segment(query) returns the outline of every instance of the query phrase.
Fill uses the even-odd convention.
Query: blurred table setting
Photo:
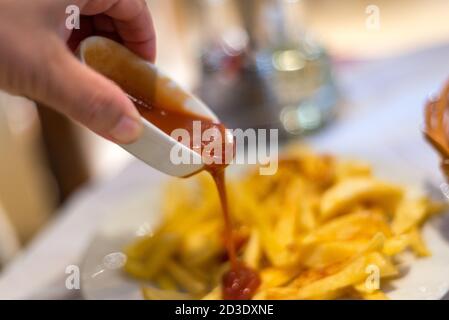
[[[181,0],[161,1],[149,0],[148,5],[153,14],[158,34],[158,65],[184,86],[195,91],[233,127],[280,128],[282,141],[305,143],[320,151],[342,154],[349,153],[368,161],[373,153],[396,166],[405,166],[437,189],[444,180],[439,170],[438,157],[422,137],[423,111],[426,100],[438,91],[449,78],[449,24],[445,15],[449,8],[449,3],[443,0],[421,1],[347,1],[343,3],[329,0],[253,0],[237,5],[236,11],[225,11],[226,0]],[[0,198],[0,241],[12,243],[4,250],[0,242],[0,266],[3,250],[5,265],[0,271],[0,299],[82,299],[82,291],[66,289],[67,267],[71,265],[79,266],[97,228],[108,215],[101,204],[142,184],[156,185],[165,178],[162,174],[133,158],[117,146],[107,142],[77,127],[92,177],[51,212],[52,197],[35,193],[34,197],[48,199],[35,207],[45,208],[37,219],[36,226],[45,225],[30,238],[14,235],[14,221],[13,204]],[[0,107],[0,134],[3,114],[9,112]],[[3,237],[2,230],[7,230],[12,235]],[[25,244],[19,252],[19,239]],[[23,172],[34,170],[24,165]],[[233,24],[239,20],[238,28]]]

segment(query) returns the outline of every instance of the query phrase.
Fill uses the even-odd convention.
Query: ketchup
[[[214,163],[206,166],[206,170],[210,173],[213,178],[216,185],[220,200],[224,220],[225,230],[225,244],[231,266],[230,270],[223,275],[222,282],[222,290],[223,298],[227,300],[242,300],[251,299],[261,282],[258,273],[242,263],[238,261],[234,240],[231,217],[229,213],[227,194],[225,184],[225,169],[227,165],[224,160],[225,144],[225,126],[210,119],[191,113],[186,110],[178,110],[162,108],[150,104],[142,100],[130,96],[130,98],[142,116],[147,120],[169,135],[176,129],[180,128],[185,129],[191,134],[193,134],[193,122],[198,120],[201,124],[201,132],[214,127],[221,133],[223,143],[221,163]],[[202,152],[203,148],[212,142],[201,142],[201,146],[194,146],[192,138],[190,148],[197,152]]]
[[[181,128],[186,130],[192,138],[195,131],[193,125],[194,121],[200,122],[201,126],[201,134],[208,129],[217,129],[223,139],[226,129],[224,125],[220,123],[216,123],[211,119],[194,114],[186,110],[174,110],[166,108],[162,108],[158,107],[139,99],[129,96],[129,97],[136,107],[142,117],[143,117],[161,130],[169,135],[175,130]],[[201,145],[194,145],[194,139],[191,139],[191,143],[190,148],[195,151],[202,153],[202,150],[212,141],[200,141]],[[210,166],[216,166],[214,163]],[[225,150],[223,148],[223,156]]]
[[[222,292],[224,300],[246,300],[251,299],[261,282],[258,273],[243,264],[237,260],[236,250],[234,241],[232,223],[229,211],[227,195],[225,184],[225,172],[224,168],[209,168],[208,170],[211,174],[215,182],[219,194],[225,225],[225,237],[227,250],[231,265],[231,269],[222,277]]]

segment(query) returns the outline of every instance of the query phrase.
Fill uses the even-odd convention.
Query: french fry
[[[354,291],[353,295],[357,298],[367,300],[389,300],[386,294],[379,289],[372,289],[367,286],[366,283],[361,283],[353,287]]]
[[[415,227],[407,233],[392,237],[393,238],[388,239],[383,250],[386,255],[393,256],[398,254],[402,252],[409,247],[418,257],[426,257],[431,255],[431,254],[420,234],[418,230]]]
[[[369,177],[357,177],[344,180],[327,190],[323,197],[321,202],[320,215],[322,219],[326,220],[341,214],[347,213],[352,207],[365,202],[375,202],[383,206],[390,208],[395,206],[402,196],[403,192],[400,187],[373,179]]]
[[[418,228],[413,228],[408,234],[410,241],[410,246],[414,253],[419,257],[426,257],[431,255],[430,251],[427,247],[425,243],[417,229]]]
[[[262,257],[262,253],[259,233],[256,229],[251,232],[250,238],[247,244],[243,254],[243,260],[247,266],[248,266],[254,269],[259,269],[261,257]]]
[[[151,249],[152,243],[154,242],[154,238],[153,235],[147,235],[136,239],[135,242],[125,247],[124,252],[126,253],[128,260],[131,259],[140,259],[148,253]]]
[[[162,290],[158,288],[147,286],[146,287],[142,287],[142,294],[145,300],[188,300],[192,299],[192,296],[188,294],[182,293],[178,291],[168,290]]]
[[[148,275],[145,264],[137,260],[131,259],[127,259],[126,263],[124,267],[124,271],[130,275],[135,278],[144,280],[148,280]]]
[[[307,233],[315,229],[319,225],[317,220],[319,209],[319,196],[311,194],[306,197],[301,197],[299,203],[299,207],[296,213],[297,215],[296,220],[296,224],[297,230]]]
[[[252,299],[255,300],[267,300],[267,295],[266,290],[258,290],[255,295],[254,295]]]
[[[390,257],[388,257],[379,252],[374,252],[369,255],[370,265],[375,266],[377,269],[378,267],[379,275],[382,278],[394,277],[396,276],[400,273],[399,272],[397,268],[393,263]]]
[[[220,233],[222,228],[221,221],[222,220],[214,219],[212,221],[208,221],[198,225],[195,232],[185,233],[182,238],[179,249],[181,261],[186,265],[195,266],[201,265],[214,258],[218,255],[223,252],[223,248],[220,237]]]
[[[337,177],[337,182],[339,182],[345,180],[349,178],[358,177],[371,177],[372,175],[372,170],[370,166],[364,163],[356,161],[349,161],[347,162],[337,163],[337,169],[336,167]]]
[[[269,214],[264,214],[268,212],[267,208],[262,209],[258,206],[257,202],[253,199],[247,194],[241,194],[241,201],[243,202],[248,214],[251,215],[251,219],[260,236],[262,248],[265,254],[273,265],[280,266],[287,264],[292,257],[290,256],[283,250],[284,248],[278,241],[275,235],[272,231],[272,225],[269,219]],[[263,213],[259,212],[263,209]]]
[[[160,271],[170,258],[173,252],[176,250],[180,240],[178,235],[170,233],[164,233],[159,236],[157,241],[152,246],[152,250],[150,255],[146,256],[144,263],[146,272],[145,277],[148,279],[150,279]]]
[[[217,286],[210,292],[204,296],[203,295],[202,300],[221,300],[222,289],[221,286]]]
[[[267,295],[269,299],[285,299],[287,295],[291,299],[297,299],[301,300],[306,299],[318,299],[330,293],[363,281],[366,276],[365,269],[369,262],[367,256],[362,256],[345,267],[340,271],[336,273],[322,278],[312,282],[310,284],[297,288],[290,287],[288,292],[275,289],[267,290]]]
[[[390,238],[386,240],[383,250],[383,253],[389,256],[394,256],[402,252],[407,249],[410,244],[410,237],[407,235],[398,235]]]
[[[260,176],[255,170],[239,180],[231,180],[228,185],[232,221],[235,228],[235,243],[240,261],[260,273],[261,284],[252,299],[336,299],[341,298],[372,299],[389,299],[382,290],[383,284],[393,278],[401,276],[397,257],[408,248],[418,257],[430,256],[430,251],[422,238],[420,229],[425,220],[447,207],[423,197],[411,196],[407,189],[374,178],[370,167],[358,162],[340,162],[328,155],[317,155],[305,148],[293,147],[280,159],[278,172],[271,176]],[[163,203],[164,220],[150,235],[139,238],[124,249],[128,258],[124,268],[126,273],[138,279],[150,280],[155,285],[141,288],[145,299],[222,299],[222,276],[232,267],[226,257],[223,236],[223,224],[218,197],[211,178],[201,173],[195,179],[169,184]]]
[[[275,268],[271,267],[273,268],[268,268],[261,270],[260,275],[262,284],[260,288],[261,290],[269,288],[276,287],[284,285],[294,278],[300,271],[297,269]]]
[[[424,219],[425,219],[428,212],[427,207],[427,200],[421,196],[420,198],[410,199],[405,198],[399,205],[395,213],[392,223],[392,229],[395,234],[401,234],[405,233],[409,231],[413,228],[419,226]]]
[[[173,261],[168,261],[166,264],[167,271],[176,281],[183,288],[190,293],[197,295],[205,292],[207,288],[206,289],[206,285],[192,275],[187,269],[183,267],[179,264]]]
[[[389,300],[388,296],[383,293],[383,292],[379,290],[371,293],[362,293],[361,296],[363,299],[368,300]]]
[[[157,284],[158,288],[164,290],[175,291],[179,289],[176,283],[172,277],[165,273],[161,273],[155,277],[155,283]]]
[[[365,280],[367,276],[366,269],[368,265],[379,263],[380,259],[377,252],[373,252],[362,256],[349,263],[336,273],[322,278],[302,287],[298,288],[295,294],[295,299],[315,299],[325,297],[334,292],[350,287],[350,286],[361,282]],[[279,295],[273,294],[268,290],[268,298],[278,299]]]
[[[311,244],[303,247],[300,260],[302,265],[303,265],[307,268],[316,268],[321,269],[333,264],[335,264],[349,259],[364,249],[367,245],[367,241],[332,241],[334,242],[317,243]]]
[[[361,240],[369,240],[377,233],[381,232],[388,237],[392,235],[391,230],[384,215],[379,212],[379,210],[373,210],[361,209],[353,213],[335,218],[317,228],[303,239],[303,243],[330,241],[343,241],[356,239]]]

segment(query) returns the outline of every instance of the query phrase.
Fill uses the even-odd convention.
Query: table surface
[[[348,150],[360,150],[359,157],[369,159],[370,152],[380,154],[389,161],[410,166],[413,172],[438,186],[443,180],[438,170],[438,159],[428,145],[423,141],[421,132],[423,105],[429,94],[437,92],[449,75],[449,45],[389,59],[347,63],[336,66],[336,75],[345,104],[339,111],[340,116],[330,125],[314,136],[307,139],[310,144],[319,150],[342,153]],[[61,210],[56,219],[5,269],[0,278],[0,299],[77,299],[82,298],[80,290],[67,290],[65,286],[67,266],[80,264],[84,253],[99,224],[105,219],[105,213],[100,210],[93,211],[87,210],[93,203],[102,204],[125,190],[137,181],[150,181],[156,183],[163,178],[161,174],[137,161],[133,161],[123,172],[108,181],[88,186],[72,198]]]

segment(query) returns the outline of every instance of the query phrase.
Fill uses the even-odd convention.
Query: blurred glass
[[[245,128],[280,128],[284,136],[310,132],[320,127],[332,117],[338,98],[333,79],[329,59],[324,49],[314,42],[312,38],[305,32],[301,22],[303,10],[301,1],[293,0],[204,0],[196,2],[201,12],[202,36],[201,68],[202,76],[199,92],[204,101],[214,109],[222,120],[231,126]]]

